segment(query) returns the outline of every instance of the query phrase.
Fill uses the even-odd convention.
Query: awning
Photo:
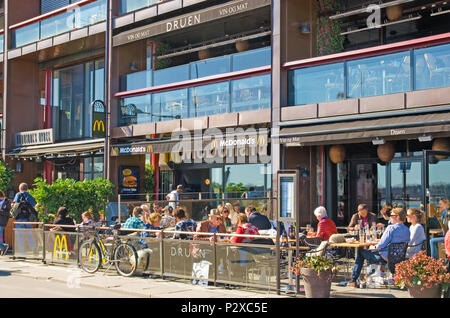
[[[6,155],[12,156],[19,157],[33,157],[50,155],[67,154],[77,154],[86,152],[99,151],[104,149],[104,138],[99,138],[101,139],[97,139],[82,141],[78,141],[41,145],[20,147],[16,148]]]
[[[434,136],[450,134],[450,116],[447,111],[446,113],[433,113],[421,115],[414,115],[384,118],[329,123],[302,125],[303,126],[288,127],[280,129],[279,137],[281,144],[293,144],[298,146],[326,144],[334,144],[340,142],[348,143],[367,142],[377,138],[384,138],[387,140],[404,139],[429,134]]]

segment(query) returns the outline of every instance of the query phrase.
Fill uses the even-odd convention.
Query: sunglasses
[[[229,211],[227,210],[223,210],[222,213],[229,213]]]

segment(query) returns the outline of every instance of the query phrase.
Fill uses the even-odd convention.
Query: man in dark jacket
[[[248,223],[258,228],[258,230],[268,230],[272,228],[272,225],[269,219],[264,215],[260,213],[252,206],[248,206],[245,210],[245,212],[248,218]]]
[[[7,251],[9,247],[8,244],[4,244],[4,228],[7,226],[10,215],[11,206],[11,202],[6,198],[4,192],[0,190],[0,251],[1,255],[4,255]]]

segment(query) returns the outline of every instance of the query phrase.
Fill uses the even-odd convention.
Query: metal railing
[[[125,229],[121,228],[119,237],[122,241],[126,241],[135,247],[139,255],[138,272],[158,276],[162,278],[171,277],[191,280],[195,283],[205,284],[229,284],[271,290],[276,290],[280,283],[280,275],[276,236],[260,235],[243,235],[219,233],[181,232],[179,231]],[[14,239],[13,258],[37,259],[45,263],[78,265],[78,247],[88,237],[83,232],[83,228],[78,226],[55,225],[36,222],[14,222]],[[273,241],[274,245],[244,243],[231,243],[231,237],[258,238],[265,238]],[[109,233],[110,227],[97,227],[106,248],[113,235]],[[192,240],[171,238],[175,234],[195,235],[197,239]],[[142,237],[140,233],[148,233],[149,237]]]

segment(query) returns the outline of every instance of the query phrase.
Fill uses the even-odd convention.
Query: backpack
[[[28,222],[36,222],[38,221],[38,217],[37,212],[34,208],[28,201],[25,195],[21,193],[19,201],[17,204],[12,214],[15,219],[19,219],[26,218]]]

